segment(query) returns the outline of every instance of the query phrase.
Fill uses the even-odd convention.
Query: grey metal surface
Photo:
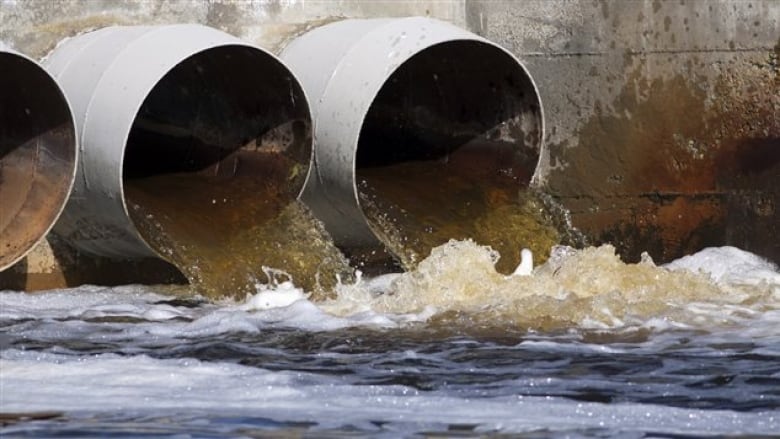
[[[183,24],[160,26],[110,27],[69,39],[60,44],[48,58],[46,65],[62,84],[72,102],[81,138],[81,158],[73,194],[56,229],[65,239],[80,250],[111,258],[129,258],[155,256],[154,252],[144,241],[129,217],[123,190],[123,165],[129,136],[142,104],[165,75],[182,62],[205,51],[241,47],[255,52],[258,62],[281,64],[273,55],[223,32],[202,25]],[[244,74],[236,81],[263,81],[263,77],[251,77]],[[293,83],[295,77],[285,69]]]
[[[0,272],[20,260],[48,233],[59,217],[71,192],[77,163],[77,139],[74,118],[69,104],[57,82],[35,61],[20,53],[0,47]]]
[[[279,56],[296,72],[310,98],[314,120],[315,164],[314,171],[301,197],[323,222],[337,244],[349,247],[376,247],[380,246],[361,209],[356,184],[356,162],[358,142],[366,115],[380,90],[399,67],[425,50],[444,43],[461,42],[479,42],[485,45],[485,56],[491,56],[490,50],[495,50],[512,58],[516,63],[515,67],[534,84],[529,75],[518,59],[501,47],[481,37],[448,23],[424,17],[411,17],[396,19],[345,20],[317,28],[293,40]],[[543,122],[540,121],[539,146],[543,135]],[[534,85],[531,94],[538,96]]]

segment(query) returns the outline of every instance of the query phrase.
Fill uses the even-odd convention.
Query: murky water
[[[289,187],[279,187],[280,178],[272,179],[266,175],[234,177],[223,179],[195,174],[169,174],[130,180],[124,184],[131,217],[147,243],[181,270],[196,290],[209,297],[218,298],[227,294],[238,299],[255,292],[257,283],[269,283],[266,267],[274,269],[279,282],[290,276],[301,286],[317,294],[324,294],[334,287],[338,276],[349,280],[352,272],[345,258],[307,207],[294,199],[295,195],[287,193]]]
[[[333,298],[314,302],[288,282],[266,287],[246,300],[213,302],[182,287],[129,286],[113,288],[87,286],[32,295],[8,290],[0,295],[0,433],[5,437],[169,437],[182,434],[196,437],[361,436],[409,436],[482,437],[488,435],[531,437],[771,437],[780,432],[780,273],[774,265],[732,247],[712,248],[660,268],[647,259],[638,265],[619,262],[610,246],[577,250],[561,247],[529,276],[505,276],[494,269],[495,253],[470,241],[453,241],[437,249],[409,273],[336,285]]]
[[[241,298],[256,291],[256,284],[291,279],[318,298],[327,297],[339,279],[346,282],[352,279],[353,271],[322,225],[301,202],[295,201],[286,177],[268,173],[230,175],[226,177],[199,172],[165,174],[127,179],[124,187],[132,220],[147,243],[182,271],[195,289],[208,297],[219,298],[225,295]],[[499,251],[504,257],[494,261],[499,272],[510,273],[518,265],[521,248],[530,248],[537,256],[537,262],[545,262],[549,248],[563,240],[562,227],[553,223],[549,210],[533,191],[516,192],[517,177],[500,175],[487,185],[481,175],[463,175],[452,170],[454,165],[412,161],[364,170],[360,190],[362,204],[373,230],[406,269],[413,269],[436,247],[451,239],[474,239]],[[275,279],[267,279],[272,271]]]
[[[520,182],[508,170],[506,175],[496,172],[487,176],[482,173],[459,172],[457,164],[434,161],[407,161],[402,163],[378,167],[362,168],[359,173],[361,180],[358,187],[361,205],[372,229],[406,269],[412,269],[430,254],[430,250],[452,239],[473,239],[498,251],[503,256],[497,263],[498,271],[510,274],[520,261],[520,249],[529,247],[543,263],[550,247],[561,242],[563,237],[545,204],[531,190],[519,190]]]

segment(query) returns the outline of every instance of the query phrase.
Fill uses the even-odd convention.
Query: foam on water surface
[[[752,254],[733,248],[711,248],[660,267],[649,261],[626,265],[615,255],[614,248],[608,245],[577,250],[567,247],[554,247],[548,261],[526,276],[499,274],[494,267],[498,253],[467,240],[450,242],[437,248],[412,272],[385,275],[336,285],[334,299],[312,301],[310,295],[288,280],[256,285],[257,292],[242,301],[225,300],[218,302],[203,301],[198,307],[176,307],[169,305],[175,297],[163,288],[146,286],[102,287],[90,286],[32,294],[5,292],[0,295],[0,321],[27,319],[54,319],[89,320],[114,318],[137,319],[153,327],[142,329],[154,333],[186,334],[191,331],[201,337],[206,330],[221,333],[237,330],[258,331],[265,327],[289,326],[309,330],[328,330],[353,326],[394,327],[425,322],[540,330],[569,328],[674,327],[710,328],[727,326],[780,310],[780,275],[774,265]],[[176,325],[167,324],[154,327],[154,322],[176,320]]]
[[[659,268],[647,258],[639,264],[623,264],[609,246],[582,249],[556,247],[547,262],[527,276],[502,275],[493,268],[497,254],[470,241],[453,241],[437,249],[413,271],[338,284],[335,298],[319,302],[290,281],[276,275],[243,300],[207,300],[186,289],[133,285],[112,288],[89,286],[32,294],[10,291],[0,293],[0,412],[61,417],[51,421],[17,422],[0,429],[2,434],[39,432],[41,438],[72,427],[74,432],[137,431],[170,428],[175,433],[202,431],[205,436],[246,434],[230,427],[242,419],[276,428],[304,425],[319,431],[378,433],[390,436],[465,431],[475,434],[495,432],[545,432],[561,438],[572,432],[586,436],[645,433],[667,435],[771,435],[780,430],[780,395],[776,391],[780,378],[780,286],[777,268],[752,254],[731,248],[708,249]],[[470,332],[469,328],[491,328],[486,333]]]
[[[578,250],[567,247],[554,247],[548,261],[528,276],[504,276],[494,269],[499,254],[468,240],[450,242],[437,248],[413,271],[399,275],[384,285],[382,294],[377,294],[371,283],[358,282],[352,285],[339,285],[336,299],[323,302],[322,308],[335,315],[344,315],[362,307],[385,313],[413,313],[433,308],[442,319],[465,316],[478,323],[536,329],[549,329],[569,327],[611,328],[648,323],[659,318],[682,325],[705,326],[727,322],[732,315],[759,310],[777,309],[780,304],[780,278],[775,267],[750,253],[711,249],[664,267],[658,267],[649,259],[637,264],[625,264],[620,260],[612,246],[606,245]],[[708,304],[717,306],[710,315],[703,311]]]
[[[780,417],[771,412],[742,413],[722,410],[693,410],[642,404],[607,404],[579,402],[557,397],[500,396],[484,398],[463,398],[440,392],[424,392],[404,386],[392,385],[353,386],[338,378],[298,372],[276,372],[233,364],[206,362],[191,359],[157,360],[143,356],[125,357],[110,354],[76,359],[66,356],[7,350],[0,355],[5,384],[3,392],[4,411],[35,411],[66,407],[75,413],[87,411],[120,411],[126,415],[149,416],[160,412],[172,414],[187,412],[210,412],[212,416],[226,413],[262,416],[281,421],[313,422],[323,429],[348,427],[374,432],[389,423],[394,434],[409,434],[448,425],[472,426],[476,432],[591,429],[640,430],[671,434],[773,434],[780,430]]]
[[[757,285],[761,284],[780,285],[780,273],[776,265],[753,254],[731,246],[705,248],[693,255],[685,256],[664,266],[676,270],[687,270],[693,272],[698,272],[708,275],[713,281],[726,285]]]

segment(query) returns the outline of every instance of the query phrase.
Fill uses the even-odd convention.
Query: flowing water
[[[33,294],[11,291],[0,292],[0,434],[4,437],[429,437],[741,437],[770,437],[780,435],[780,274],[777,267],[749,253],[731,247],[711,248],[658,268],[648,257],[638,264],[622,264],[610,246],[583,248],[554,247],[547,261],[528,276],[507,276],[494,270],[498,253],[469,241],[451,241],[436,249],[411,272],[336,284],[329,299],[315,300],[288,281],[271,282],[244,300],[209,300],[183,287],[133,285],[111,288],[88,286]]]
[[[347,261],[309,209],[287,192],[290,187],[283,178],[271,178],[261,172],[259,176],[236,176],[224,179],[195,174],[169,174],[130,180],[124,184],[131,217],[141,234],[153,248],[181,270],[195,289],[208,297],[216,298],[226,295],[242,298],[256,291],[256,283],[269,283],[267,267],[273,269],[274,277],[292,277],[304,288],[317,294],[325,294],[336,285],[337,275],[349,280],[352,271]]]
[[[550,247],[561,242],[573,243],[567,240],[565,224],[556,224],[552,212],[535,191],[519,188],[518,176],[512,174],[511,170],[488,172],[478,166],[471,166],[461,171],[456,163],[438,161],[408,161],[396,164],[364,168],[359,171],[360,181],[358,187],[361,206],[372,229],[387,248],[397,257],[405,269],[413,269],[436,247],[452,239],[473,239],[498,251],[503,257],[497,263],[497,269],[503,273],[510,274],[520,261],[520,250],[527,247],[535,253],[541,262],[545,260]]]

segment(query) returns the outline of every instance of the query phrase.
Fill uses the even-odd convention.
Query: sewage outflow
[[[131,217],[146,241],[158,252],[179,268],[198,292],[214,298],[226,296],[241,298],[256,291],[256,283],[272,284],[290,280],[307,290],[318,294],[333,290],[338,277],[350,280],[351,270],[346,259],[305,205],[268,184],[261,176],[236,178],[226,181],[202,176],[185,174],[137,179],[126,185]]]

